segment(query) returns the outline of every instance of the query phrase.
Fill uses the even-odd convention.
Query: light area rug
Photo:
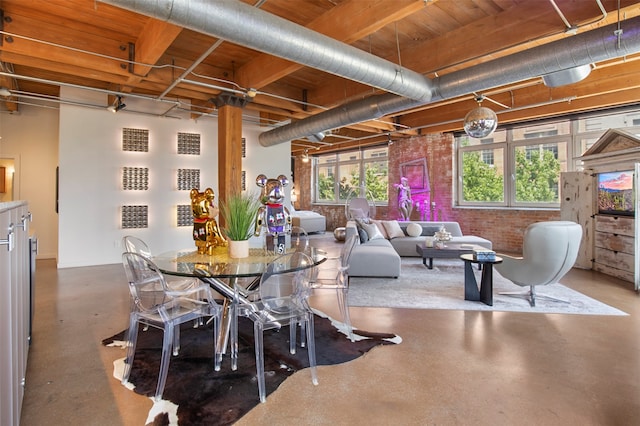
[[[491,311],[574,314],[597,315],[627,315],[626,313],[573,290],[559,283],[537,288],[538,293],[569,301],[565,303],[537,298],[535,307],[531,307],[527,299],[498,294],[502,292],[525,292],[529,288],[516,286],[493,269],[493,306],[488,306],[481,302],[464,300],[464,262],[456,259],[434,259],[433,269],[429,270],[422,263],[422,258],[403,258],[400,278],[377,278],[351,277],[348,300],[350,306],[371,307]],[[475,279],[480,283],[480,272],[474,264]]]

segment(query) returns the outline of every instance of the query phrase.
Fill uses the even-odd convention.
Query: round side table
[[[344,242],[346,238],[346,228],[344,227],[339,227],[335,229],[333,233],[336,240],[336,241],[340,241]]]

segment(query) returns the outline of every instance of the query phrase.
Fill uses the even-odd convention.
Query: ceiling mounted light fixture
[[[558,87],[579,82],[586,78],[590,73],[593,65],[589,64],[584,65],[559,71],[542,76],[543,83],[548,87]]]
[[[117,98],[113,105],[110,105],[107,109],[113,113],[115,113],[125,108],[126,106],[127,105],[122,102],[122,98],[121,96],[117,96]]]
[[[12,94],[10,90],[8,88],[4,87],[0,87],[0,96],[7,97],[11,96]]]
[[[305,148],[304,153],[302,156],[302,162],[304,163],[308,163],[309,161],[309,157],[307,148],[306,150]]]
[[[484,96],[480,95],[475,98],[476,102],[478,103],[478,107],[468,112],[464,119],[463,129],[471,137],[479,139],[485,138],[491,134],[496,130],[498,123],[497,115],[493,110],[481,106],[482,101],[484,100]]]

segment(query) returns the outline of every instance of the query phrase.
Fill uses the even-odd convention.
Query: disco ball
[[[494,132],[498,124],[497,114],[491,109],[484,107],[479,107],[472,110],[465,116],[464,123],[464,131],[471,137],[479,139],[487,137]]]

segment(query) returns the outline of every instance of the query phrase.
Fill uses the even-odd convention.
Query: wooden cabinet
[[[592,269],[633,283],[636,290],[640,292],[640,223],[638,219],[640,212],[640,199],[638,195],[640,190],[640,140],[637,136],[618,129],[608,129],[580,158],[583,163],[584,171],[567,175],[569,190],[566,203],[561,205],[562,213],[582,224],[585,232],[593,232],[592,246]],[[634,202],[634,216],[599,214],[599,209],[597,200],[598,184],[596,178],[600,173],[623,172],[627,176],[631,170],[633,174]],[[574,184],[570,184],[581,174],[585,176],[578,179],[580,191],[573,191]],[[590,227],[588,216],[594,217]],[[592,177],[590,184],[587,175]],[[574,193],[580,197],[573,197]]]
[[[30,273],[28,224],[30,220],[27,203],[23,202],[12,202],[8,203],[0,203],[0,425],[20,425],[21,404],[23,400],[29,344]]]
[[[593,265],[593,269],[630,282],[634,282],[635,266],[635,220],[633,217],[602,215],[595,215],[595,222],[594,254]]]

